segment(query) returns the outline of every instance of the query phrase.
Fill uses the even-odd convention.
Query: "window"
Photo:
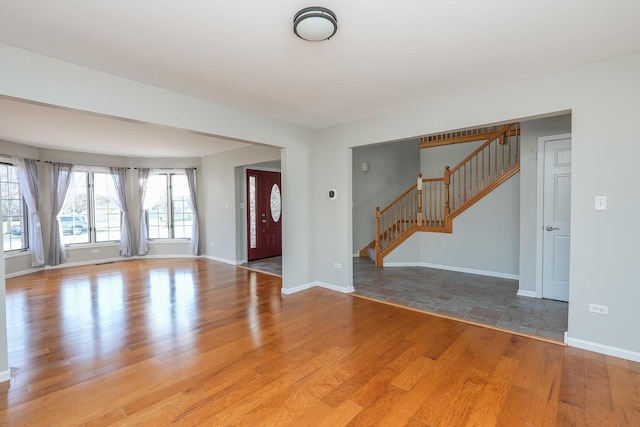
[[[17,170],[13,165],[5,163],[0,163],[0,191],[2,218],[3,242],[4,251],[26,250],[28,248],[27,227],[27,210],[19,185]]]
[[[108,242],[119,241],[121,237],[121,212],[114,202],[115,192],[113,178],[110,173],[83,171],[74,171],[72,175],[71,182],[65,200],[64,207],[58,217],[62,233],[62,242],[67,245],[72,244],[98,242]]]
[[[186,174],[160,173],[149,176],[145,202],[147,219],[148,235],[149,239],[187,239],[191,237],[193,220],[193,212],[189,204],[190,195]]]
[[[95,219],[96,242],[111,241],[119,241],[121,238],[121,214],[120,210],[114,201],[115,193],[116,192],[112,175],[107,173],[93,173],[94,183],[93,182],[94,195]]]
[[[69,244],[86,243],[90,242],[89,229],[89,172],[72,172],[71,182],[66,196],[63,208],[58,217],[62,234],[62,241],[65,245]]]

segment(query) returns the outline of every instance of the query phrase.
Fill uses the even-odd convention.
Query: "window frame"
[[[0,188],[5,186],[3,184],[14,184],[18,186],[19,196],[19,201],[22,207],[21,230],[20,238],[21,240],[21,248],[11,248],[5,251],[5,234],[9,234],[9,237],[13,236],[10,230],[13,225],[14,217],[9,214],[9,223],[7,226],[7,233],[3,233],[3,253],[8,254],[21,252],[25,252],[30,249],[29,244],[29,214],[28,207],[24,199],[23,193],[19,183],[17,167],[12,162],[5,159],[0,159],[0,167],[6,167],[9,172],[9,168],[13,168],[16,179],[16,181],[0,181]],[[4,191],[0,191],[0,203],[4,204],[5,202],[16,201],[17,199],[10,199],[3,197],[5,196]],[[3,226],[6,220],[5,213],[1,212]]]
[[[192,236],[180,237],[176,237],[176,220],[177,216],[175,208],[175,202],[180,200],[174,198],[176,193],[175,189],[174,180],[175,176],[182,176],[186,178],[186,172],[172,169],[170,170],[159,170],[150,172],[149,181],[153,177],[164,176],[165,186],[165,192],[167,223],[167,237],[152,237],[151,217],[150,213],[151,207],[144,209],[148,239],[150,241],[190,241]],[[190,207],[187,208],[191,214],[191,223],[190,227],[193,227],[193,220],[194,214]],[[146,198],[150,197],[149,186],[147,186]],[[183,203],[188,206],[186,199]],[[182,209],[183,216],[186,209]],[[187,190],[188,192],[188,183]]]
[[[87,198],[87,213],[81,213],[72,211],[70,212],[62,211],[57,217],[58,219],[63,216],[80,215],[85,217],[87,225],[87,241],[75,242],[66,242],[63,235],[62,243],[66,246],[95,245],[108,244],[115,244],[121,242],[123,217],[118,209],[120,224],[120,239],[98,240],[98,235],[96,223],[97,216],[96,209],[96,191],[95,182],[96,184],[95,174],[102,174],[107,175],[108,179],[113,179],[113,174],[108,170],[101,168],[89,167],[78,165],[72,170],[72,174],[80,173],[85,175]],[[66,206],[67,200],[64,201]],[[67,192],[67,197],[70,195]],[[62,228],[62,223],[59,224]],[[71,235],[75,237],[75,234]]]

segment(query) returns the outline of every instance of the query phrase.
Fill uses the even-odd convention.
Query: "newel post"
[[[420,173],[417,178],[417,219],[416,217],[417,222],[417,226],[420,227],[422,224],[422,184],[423,186],[422,178],[422,174]]]
[[[381,217],[380,207],[376,207],[376,215],[375,213],[376,218],[375,239],[375,244],[376,262],[376,266],[379,266],[379,259],[381,251],[380,244],[380,215]]]
[[[445,197],[445,209],[444,207],[445,213],[445,217],[449,215],[450,213],[450,170],[449,165],[445,167],[444,175]]]

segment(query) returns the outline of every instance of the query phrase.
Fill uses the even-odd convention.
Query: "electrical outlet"
[[[341,269],[341,264],[339,263],[334,263],[334,267],[337,269]]]
[[[601,305],[597,304],[589,304],[589,311],[595,313],[604,315],[608,315],[608,306]]]
[[[94,254],[95,254],[99,253],[99,249],[91,249],[91,253]]]

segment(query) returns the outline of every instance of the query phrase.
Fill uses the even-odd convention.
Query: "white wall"
[[[453,220],[453,233],[419,233],[421,259],[426,265],[463,271],[467,271],[500,277],[517,278],[519,257],[519,173],[518,173]]]
[[[206,231],[203,237],[206,257],[220,261],[235,264],[239,261],[238,254],[243,252],[237,247],[243,243],[238,238],[237,232],[242,225],[239,221],[243,211],[246,215],[244,207],[240,209],[241,192],[237,191],[237,179],[243,180],[243,176],[237,176],[236,169],[238,167],[281,158],[280,148],[256,145],[203,158],[205,193],[203,206]],[[283,191],[283,199],[287,196]]]
[[[571,344],[640,360],[640,336],[633,329],[640,319],[636,305],[640,298],[640,274],[637,269],[637,242],[640,238],[640,223],[636,220],[640,205],[635,184],[640,181],[640,169],[636,165],[640,150],[634,125],[640,115],[640,83],[640,52],[555,73],[444,99],[314,132],[275,120],[105,74],[0,44],[0,95],[207,133],[219,136],[282,147],[283,189],[287,195],[283,207],[289,219],[283,231],[283,254],[284,288],[290,290],[311,283],[326,283],[344,291],[352,288],[351,147],[408,139],[443,131],[540,116],[562,111],[572,111],[573,165],[571,281],[568,340]],[[594,212],[592,199],[597,195],[609,196],[609,210]],[[606,304],[609,308],[609,316],[588,313],[588,303]],[[330,202],[325,194],[327,188],[337,188],[342,196]],[[7,369],[3,359],[7,349],[0,335],[0,371]],[[0,308],[4,312],[4,299]]]
[[[519,256],[518,248],[519,240],[519,174],[517,174],[453,220],[453,233],[416,233],[384,259],[384,267],[399,267],[411,265],[438,268],[517,279]]]
[[[489,198],[477,207],[473,207],[454,220],[455,235],[435,233],[420,233],[410,239],[385,258],[385,266],[424,265],[435,265],[441,267],[520,279],[520,290],[536,293],[536,224],[537,202],[537,163],[534,159],[532,150],[536,149],[538,137],[571,132],[571,117],[569,113],[556,116],[521,121],[521,171],[516,177],[520,183],[519,189],[510,184],[493,192]],[[442,177],[445,166],[454,166],[476,149],[483,142],[475,142],[429,148],[420,150],[422,177]],[[368,148],[354,148],[354,153]],[[354,194],[359,191],[354,184]],[[393,143],[381,146],[393,147]],[[520,199],[519,206],[515,202]]]
[[[393,141],[448,130],[543,116],[562,111],[572,111],[573,170],[572,181],[572,234],[570,300],[568,340],[571,344],[640,360],[640,337],[631,327],[640,321],[636,305],[640,298],[640,272],[635,268],[637,255],[636,243],[640,238],[640,223],[636,220],[640,205],[635,183],[640,182],[640,169],[635,164],[640,156],[640,145],[633,125],[640,116],[640,85],[637,77],[640,73],[640,52],[539,77],[445,99],[440,101],[377,116],[318,131],[319,143],[330,142],[330,150],[316,160],[316,168],[328,168],[336,157],[346,157],[349,148],[384,141]],[[318,242],[318,259],[333,259],[347,245],[352,232],[337,216],[347,214],[341,209],[318,217],[316,238]],[[332,182],[341,187],[348,185],[350,172],[337,170],[332,173]],[[593,211],[595,195],[609,196],[609,211]],[[589,302],[609,306],[609,315],[603,316],[587,312]],[[319,265],[317,275],[319,281],[338,280],[326,265]],[[348,287],[350,283],[346,280],[335,284]]]
[[[500,277],[517,278],[518,272],[519,189],[518,185],[519,177],[517,174],[453,220],[453,233],[418,233],[420,265],[472,272]],[[440,178],[444,176],[444,170],[446,166],[453,168],[479,147],[484,141],[466,143],[420,149],[421,169],[424,178]],[[393,260],[385,264],[393,266]]]
[[[481,145],[486,141],[475,141],[466,143],[441,146],[421,149],[420,151],[421,171],[423,178],[440,178],[444,177],[444,172],[446,165],[452,169],[472,153]]]
[[[415,185],[416,179],[420,169],[420,159],[417,139],[401,142],[355,148],[352,153],[353,229],[353,248],[356,253],[375,238],[375,211],[376,207],[384,208],[412,185]],[[365,173],[362,169],[363,162],[367,164],[368,169]]]

